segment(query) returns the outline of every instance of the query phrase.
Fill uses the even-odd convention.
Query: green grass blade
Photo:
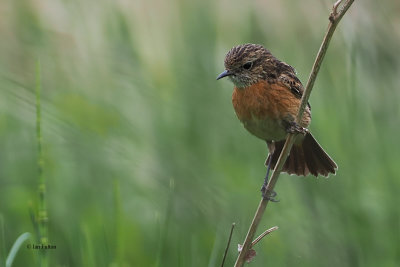
[[[6,259],[6,267],[11,267],[16,255],[20,248],[23,243],[27,240],[31,238],[31,234],[28,232],[21,234],[16,240],[13,245]]]

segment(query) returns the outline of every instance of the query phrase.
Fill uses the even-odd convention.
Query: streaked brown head
[[[244,44],[232,48],[227,54],[224,61],[225,69],[217,78],[217,80],[227,76],[238,88],[247,87],[258,82],[259,80],[268,78],[267,77],[269,70],[272,70],[276,60],[268,50],[261,45],[253,44]]]

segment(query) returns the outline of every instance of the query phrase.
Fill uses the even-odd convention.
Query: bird
[[[274,170],[279,156],[282,150],[288,133],[297,133],[296,138],[289,155],[283,166],[282,171],[291,175],[306,176],[310,174],[317,177],[319,175],[327,177],[331,174],[335,174],[338,167],[334,160],[325,152],[307,128],[311,122],[311,107],[308,102],[300,123],[296,123],[296,118],[304,90],[302,83],[297,77],[295,69],[288,64],[276,58],[262,45],[248,43],[236,46],[229,50],[225,57],[224,63],[225,69],[217,78],[217,80],[227,77],[234,85],[232,97],[232,103],[237,116],[247,131],[267,143],[269,154],[265,163],[268,168],[267,173],[263,187],[264,189],[268,181],[268,173],[270,169]]]

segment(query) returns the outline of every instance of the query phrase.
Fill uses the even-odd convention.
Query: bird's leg
[[[289,133],[294,134],[299,133],[303,135],[306,135],[308,133],[308,129],[301,126],[297,123],[294,121],[287,123],[286,131]]]
[[[266,164],[267,164],[267,170],[263,185],[261,190],[262,190],[267,186],[269,179],[269,175],[271,164],[272,159],[272,155],[270,154],[268,157]]]
[[[272,154],[270,154],[267,161],[267,172],[265,177],[264,182],[261,189],[263,199],[267,199],[272,202],[278,202],[280,201],[273,198],[278,194],[274,191],[273,191],[268,194],[267,193],[267,187],[269,178],[269,174],[271,165],[272,158]]]

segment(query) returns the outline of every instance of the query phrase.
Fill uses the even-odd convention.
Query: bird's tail
[[[307,133],[300,144],[294,144],[288,157],[283,167],[282,172],[286,172],[289,174],[295,174],[299,176],[306,176],[309,174],[316,176],[320,175],[328,177],[329,173],[336,174],[337,165],[323,149],[309,131]],[[267,159],[266,164],[271,160],[271,169],[274,169],[285,142],[285,140],[277,142],[267,142],[270,154]]]

